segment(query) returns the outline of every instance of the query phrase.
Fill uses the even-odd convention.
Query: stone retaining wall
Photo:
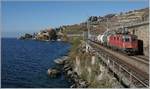
[[[143,52],[145,56],[148,56],[149,54],[149,23],[145,23],[145,24],[138,25],[136,26],[128,27],[128,30],[130,33],[138,36],[138,39],[143,41]]]

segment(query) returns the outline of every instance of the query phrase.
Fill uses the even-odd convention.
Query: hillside
[[[92,16],[87,19],[90,21],[89,25],[90,23],[90,28],[91,34],[97,35],[104,32],[105,31],[107,30],[105,29],[113,30],[117,30],[117,27],[124,26],[125,26],[130,23],[137,23],[143,21],[148,21],[149,17],[149,8],[146,8],[142,9],[136,10],[125,12],[121,12],[117,14],[108,14],[104,16]],[[83,22],[83,23],[71,25],[63,26],[64,27],[63,32],[67,34],[75,34],[82,33],[82,32],[87,30],[86,22]]]
[[[102,17],[100,16],[92,16],[88,19],[90,20],[93,25],[94,23],[94,29],[96,29],[91,32],[95,33],[102,33],[108,28],[110,30],[117,30],[117,27],[125,26],[129,24],[134,23],[132,24],[144,21],[148,21],[149,17],[149,8],[143,8],[145,9],[141,9],[127,12],[121,12],[118,14],[108,14]]]
[[[71,25],[63,26],[63,33],[70,34],[82,34],[83,31],[87,30],[86,24],[82,23],[84,24],[77,24]]]

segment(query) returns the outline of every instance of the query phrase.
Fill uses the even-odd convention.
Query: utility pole
[[[90,22],[87,18],[87,23],[88,35],[88,39],[90,39]],[[89,18],[89,17],[88,16],[88,18]]]
[[[89,16],[87,19],[87,28],[88,32],[87,33],[86,46],[86,52],[89,52],[89,47],[88,46],[90,37],[90,33],[89,20],[88,21]]]

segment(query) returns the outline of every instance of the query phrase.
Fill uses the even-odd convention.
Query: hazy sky
[[[128,1],[99,1],[95,2],[89,1],[91,2],[76,1],[72,2],[64,1],[49,1],[45,2],[39,1],[20,1],[22,2],[16,1],[4,1],[1,3],[2,9],[2,37],[17,37],[24,33],[30,33],[37,32],[44,28],[51,27],[57,27],[61,25],[70,24],[79,23],[86,20],[88,16],[94,15],[98,16],[102,16],[111,13],[118,13],[122,11],[123,12],[136,9],[140,9],[143,8],[148,7],[148,0],[146,1],[139,1],[135,2],[131,0]]]

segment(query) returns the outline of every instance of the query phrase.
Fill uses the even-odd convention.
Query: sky
[[[79,23],[85,21],[88,17],[89,16],[103,16],[107,14],[114,13],[126,12],[127,11],[138,9],[149,7],[148,0],[140,1],[132,0],[124,1],[126,0],[118,1],[112,1],[108,0],[110,1],[2,1],[1,4],[2,28],[2,37],[18,37],[24,34],[25,33],[31,33],[38,32],[43,29],[46,28],[50,27],[53,28],[58,27],[62,25],[74,24]]]

